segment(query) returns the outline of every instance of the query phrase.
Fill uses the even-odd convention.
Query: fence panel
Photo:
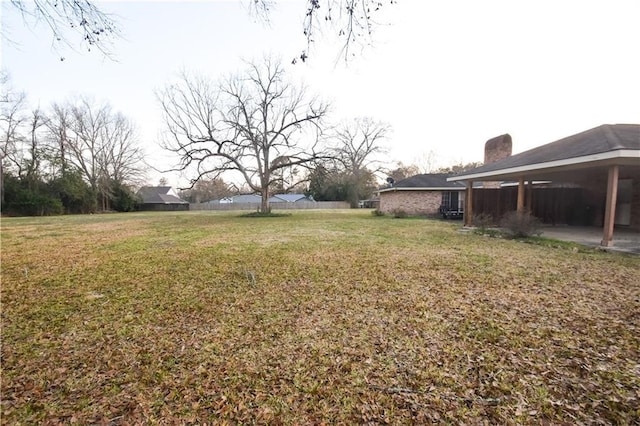
[[[593,225],[600,226],[604,212],[604,206],[593,202],[593,197],[589,197],[588,193],[582,188],[564,187],[534,187],[531,192],[525,191],[526,197],[532,196],[530,204],[532,214],[540,219],[545,223],[578,225],[589,226]],[[473,189],[473,214],[486,214],[491,216],[497,221],[510,211],[515,211],[517,206],[517,186],[496,189]]]
[[[350,208],[350,203],[338,201],[328,201],[324,202],[295,202],[289,203],[285,202],[277,203],[270,203],[271,210],[295,210],[318,209],[346,209]],[[221,211],[244,210],[253,210],[257,211],[260,207],[260,203],[192,203],[190,206],[190,210],[204,210]]]

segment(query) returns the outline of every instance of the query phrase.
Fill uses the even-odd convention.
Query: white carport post
[[[619,168],[616,164],[609,168],[608,175],[607,192],[606,199],[605,214],[603,234],[603,238],[601,242],[601,246],[612,246],[615,217],[619,172]]]

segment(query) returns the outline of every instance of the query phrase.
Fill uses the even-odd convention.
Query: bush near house
[[[408,217],[408,213],[405,210],[401,209],[395,209],[391,212],[394,219],[395,218],[406,218]]]
[[[500,222],[501,226],[509,236],[516,238],[522,238],[540,235],[542,224],[540,220],[528,212],[521,212],[513,211],[505,214]]]

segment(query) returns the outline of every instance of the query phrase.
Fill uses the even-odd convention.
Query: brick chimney
[[[485,165],[511,156],[512,152],[512,139],[509,134],[505,134],[500,136],[493,138],[487,141],[485,145],[484,156],[484,163]]]
[[[488,140],[485,144],[484,157],[484,165],[509,157],[512,153],[512,138],[508,133]],[[483,187],[488,188],[500,188],[500,182],[484,182]]]

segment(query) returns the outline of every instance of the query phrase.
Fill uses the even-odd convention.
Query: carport
[[[611,251],[640,255],[640,232],[636,232],[631,230],[618,228],[615,232],[616,236],[615,240],[611,246],[605,247],[601,246],[602,233],[600,229],[595,227],[569,226],[558,225],[554,226],[542,226],[542,236],[556,240],[573,242],[582,245],[590,247],[599,247]]]
[[[465,206],[465,226],[471,226],[474,215],[474,182],[517,182],[517,202],[514,209],[521,212],[530,211],[535,195],[534,182],[540,182],[557,187],[568,186],[586,188],[596,205],[602,206],[603,214],[592,225],[602,227],[600,245],[607,247],[613,244],[614,229],[618,228],[640,233],[640,124],[617,124],[615,125],[603,125],[468,171],[448,179],[450,181],[460,181],[466,183]]]

